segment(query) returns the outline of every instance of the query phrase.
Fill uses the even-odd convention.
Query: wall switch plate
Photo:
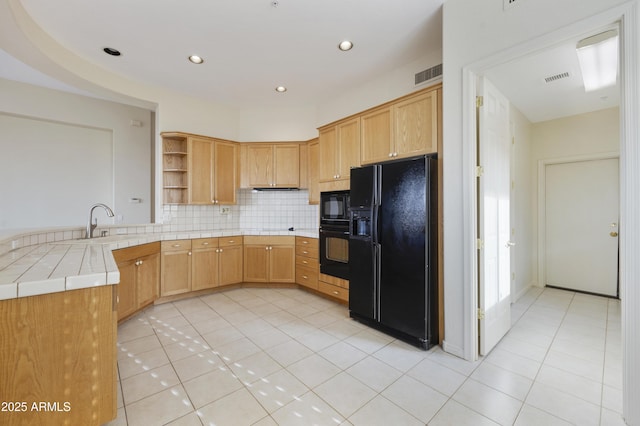
[[[229,215],[231,212],[231,208],[228,206],[221,206],[220,209],[220,214],[223,215]]]

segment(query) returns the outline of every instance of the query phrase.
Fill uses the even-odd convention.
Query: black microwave
[[[343,223],[348,225],[349,217],[350,193],[347,189],[346,191],[339,191],[321,192],[320,203],[320,219],[322,224],[339,224]]]

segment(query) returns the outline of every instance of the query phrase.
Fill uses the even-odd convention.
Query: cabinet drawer
[[[191,240],[170,240],[166,241],[161,241],[161,249],[163,252],[168,251],[175,251],[186,250],[191,249]]]
[[[349,290],[341,287],[336,286],[326,283],[322,281],[318,281],[318,290],[321,292],[344,301],[348,301],[349,295]]]
[[[195,239],[191,240],[191,248],[195,250],[195,249],[199,249],[214,248],[218,247],[218,238],[203,238],[199,239]]]
[[[305,246],[296,245],[296,254],[300,256],[303,256],[315,259],[318,259],[318,253],[319,255],[318,249],[317,247]]]
[[[296,246],[305,247],[309,247],[316,250],[318,249],[318,239],[316,238],[301,237],[297,236],[296,239]]]
[[[244,236],[244,244],[261,245],[295,245],[295,236],[266,236]]]
[[[317,259],[313,259],[306,257],[298,255],[296,255],[296,267],[300,267],[307,268],[313,270],[317,273],[319,269],[319,264]]]
[[[318,273],[312,269],[308,268],[300,267],[296,267],[296,282],[301,285],[314,289],[318,289]]]
[[[221,247],[233,246],[242,245],[243,243],[243,237],[241,236],[232,236],[228,237],[219,237],[218,240],[218,246]]]

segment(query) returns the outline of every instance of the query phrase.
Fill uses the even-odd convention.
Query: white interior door
[[[480,311],[479,320],[479,331],[480,355],[485,355],[493,348],[509,329],[511,324],[510,305],[510,248],[512,244],[510,240],[510,184],[511,180],[510,171],[511,146],[510,139],[509,101],[485,78],[479,85],[483,101],[478,110],[479,130],[479,144],[478,149],[479,163],[483,171],[478,180],[478,233],[482,247],[479,251],[479,286],[478,301]]]
[[[545,165],[545,284],[558,287],[617,297],[618,247],[619,188],[619,158],[598,159]]]

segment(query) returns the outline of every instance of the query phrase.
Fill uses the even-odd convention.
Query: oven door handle
[[[351,232],[347,231],[330,231],[321,229],[318,231],[322,234],[333,235],[345,235],[349,236]]]

